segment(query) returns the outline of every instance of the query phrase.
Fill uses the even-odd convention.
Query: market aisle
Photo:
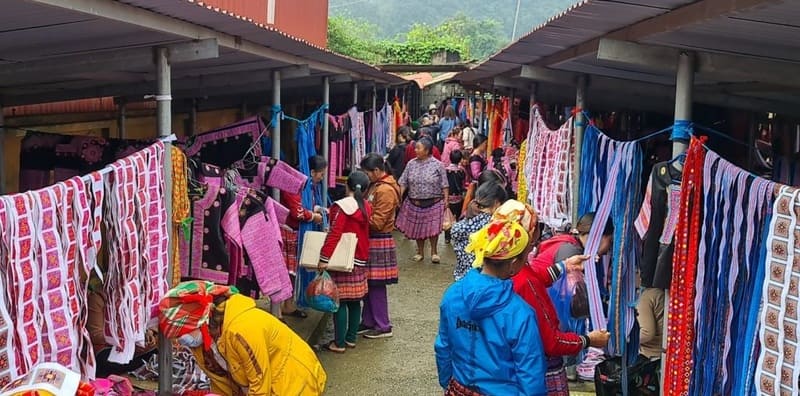
[[[328,390],[325,396],[398,395],[441,395],[442,391],[438,385],[433,347],[434,340],[438,329],[438,305],[442,294],[452,280],[452,273],[455,257],[449,245],[440,244],[441,264],[431,264],[428,256],[424,262],[417,263],[410,261],[415,249],[413,241],[407,241],[400,234],[396,234],[400,272],[400,283],[389,287],[390,315],[394,326],[392,338],[375,340],[359,338],[356,349],[349,349],[342,355],[320,351],[320,359],[328,375]]]
[[[439,252],[442,258],[442,264],[431,264],[429,258],[419,264],[410,260],[415,251],[414,241],[405,240],[401,234],[396,234],[400,272],[400,283],[389,287],[390,313],[394,327],[394,337],[388,339],[370,340],[359,337],[356,349],[349,349],[342,355],[324,351],[318,353],[328,375],[327,396],[356,396],[443,395],[438,383],[433,346],[438,328],[438,305],[444,291],[452,281],[452,274],[455,258],[451,245],[440,243]],[[572,396],[594,395],[592,384],[578,384],[572,383]]]

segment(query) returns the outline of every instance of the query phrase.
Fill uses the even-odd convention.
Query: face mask
[[[194,348],[201,346],[203,342],[201,337],[195,337],[192,333],[188,333],[179,337],[178,342],[185,347]]]

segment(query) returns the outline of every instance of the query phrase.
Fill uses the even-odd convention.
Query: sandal
[[[345,344],[347,348],[351,348],[352,349],[356,348],[356,343],[347,341],[345,341]]]
[[[423,260],[424,258],[425,257],[421,254],[417,254],[412,257],[412,261],[417,262],[419,262]]]
[[[334,341],[331,341],[326,348],[329,351],[336,353],[342,354],[346,352],[346,348],[342,347],[338,347]]]
[[[433,254],[431,257],[431,262],[437,264],[441,262],[441,258],[440,257],[438,254]]]
[[[283,313],[283,315],[288,316],[294,317],[302,319],[307,318],[308,316],[306,312],[302,310],[298,309],[294,311],[289,313]]]

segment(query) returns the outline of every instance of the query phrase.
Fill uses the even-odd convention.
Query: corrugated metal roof
[[[202,92],[187,91],[186,95],[209,96],[239,95],[268,91],[269,70],[299,64],[310,64],[311,76],[305,77],[306,85],[321,84],[320,76],[338,73],[353,73],[364,79],[403,84],[405,80],[358,61],[342,56],[249,20],[185,0],[144,0],[119,2],[110,0],[100,1],[98,7],[115,8],[132,6],[148,9],[159,14],[209,29],[199,37],[189,37],[185,34],[170,33],[170,29],[150,25],[132,18],[128,21],[98,17],[93,9],[78,12],[66,3],[64,7],[46,5],[35,1],[10,0],[4,2],[0,18],[0,65],[54,59],[61,56],[74,55],[101,58],[111,51],[133,48],[147,48],[214,36],[213,32],[238,37],[247,42],[281,54],[279,61],[234,48],[220,46],[218,59],[172,64],[173,96],[179,97],[182,83],[187,82],[202,87],[209,75],[236,84],[237,77],[259,72],[264,76],[264,83],[239,84],[236,90],[227,90],[231,84],[220,83]],[[11,81],[0,81],[0,92],[6,106],[108,96],[139,96],[152,93],[155,86],[154,67],[123,65],[113,70],[88,70],[84,72],[52,73],[36,77],[35,81],[22,84]],[[180,27],[177,31],[195,31],[190,28]]]
[[[118,0],[121,2],[150,10],[154,12],[201,25],[229,34],[236,35],[271,48],[291,54],[340,67],[378,79],[398,84],[405,81],[401,78],[381,71],[375,67],[355,59],[334,52],[303,39],[289,35],[272,26],[262,24],[250,19],[219,8],[209,6],[200,1],[188,0]]]
[[[692,2],[685,0],[651,0],[634,3],[630,2],[587,0],[578,3],[552,18],[469,71],[459,74],[457,78],[468,82],[481,80],[499,75],[525,64],[529,64],[538,60],[634,23],[666,13],[673,9]]]

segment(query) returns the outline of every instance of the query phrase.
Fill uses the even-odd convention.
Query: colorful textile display
[[[196,394],[205,395],[210,387],[210,381],[194,357],[193,352],[188,348],[180,345],[172,348],[172,375],[173,381],[172,390],[173,394],[186,394],[186,392],[199,392]],[[150,381],[158,381],[159,373],[158,355],[153,355],[148,359],[143,366],[131,373],[136,379]]]
[[[322,117],[326,114],[323,109],[318,109],[308,118],[299,123],[296,132],[296,139],[298,151],[298,158],[299,168],[302,173],[310,177],[310,169],[309,160],[317,154],[313,144],[313,140],[316,129],[316,125],[322,121]],[[306,183],[301,194],[303,207],[308,208],[312,208],[316,205],[327,206],[328,201],[327,197],[322,197],[321,186],[310,183]],[[307,307],[304,292],[315,276],[314,272],[303,268],[298,268],[297,274],[294,287],[295,295],[295,299],[301,307]],[[297,237],[299,242],[303,240],[306,231],[313,230],[320,230],[319,226],[312,223],[301,222],[299,226]],[[299,258],[302,247],[302,243],[298,243],[298,251],[297,255]],[[340,161],[344,159],[344,155],[340,152]]]
[[[705,138],[692,138],[685,160],[681,190],[681,211],[675,235],[675,250],[673,258],[673,269],[668,316],[667,343],[667,355],[663,373],[665,394],[674,395],[688,395],[692,368],[692,353],[695,340],[695,290],[696,269],[698,261],[698,248],[700,239],[701,217],[703,202],[703,168],[705,153],[703,146]]]
[[[768,180],[754,176],[709,151],[705,156],[703,178],[704,198],[701,233],[695,282],[697,291],[694,302],[694,310],[696,314],[692,378],[690,384],[689,394],[736,394],[732,389],[736,377],[741,377],[742,368],[734,369],[734,359],[752,354],[742,349],[749,308],[753,303],[758,304],[758,299],[753,298],[755,285],[751,281],[757,268],[765,265],[758,257],[764,257],[766,242],[763,236],[769,222],[764,221],[769,212],[775,184]],[[710,377],[709,372],[716,373]]]
[[[74,371],[57,363],[41,363],[32,368],[28,373],[2,389],[2,395],[7,396],[27,395],[46,396],[76,395],[81,385],[81,375]]]
[[[800,373],[800,342],[798,342],[798,308],[800,301],[798,286],[800,282],[800,240],[800,224],[798,220],[800,213],[800,190],[792,187],[781,186],[774,204],[766,246],[765,274],[760,299],[762,308],[758,318],[761,326],[758,336],[761,346],[755,371],[755,388],[759,395],[795,395],[799,393],[798,380]]]
[[[605,159],[582,165],[589,165],[581,171],[582,185],[587,185],[589,180],[606,180],[602,190],[590,189],[580,195],[593,194],[585,210],[596,214],[585,248],[585,254],[595,256],[607,220],[611,219],[614,225],[614,238],[611,255],[612,269],[608,321],[606,326],[602,302],[599,290],[599,283],[595,264],[585,266],[586,282],[589,299],[592,324],[594,329],[608,327],[611,337],[608,348],[610,353],[625,356],[628,352],[635,351],[631,354],[633,359],[639,354],[635,334],[631,334],[635,314],[631,305],[636,299],[636,270],[639,256],[637,238],[633,222],[641,201],[640,179],[642,163],[642,151],[637,141],[623,142],[612,140],[592,125],[586,129],[584,137],[583,154],[589,157]]]
[[[81,274],[87,274],[95,267],[100,241],[95,229],[99,230],[99,213],[103,205],[102,176],[96,173],[88,180],[89,188],[81,178],[73,178],[48,188],[0,198],[0,268],[3,278],[0,282],[8,293],[1,298],[0,319],[0,336],[4,364],[0,371],[0,381],[16,378],[42,362],[57,362],[73,370],[94,376],[94,362],[89,335],[86,329],[86,284],[81,281]],[[89,348],[89,355],[85,361],[81,354],[82,348]]]
[[[204,162],[228,169],[235,162],[241,160],[244,153],[252,149],[252,153],[256,158],[261,155],[262,144],[259,140],[266,128],[260,117],[256,116],[193,136],[185,148],[186,157],[200,159]]]
[[[190,214],[191,214],[188,190],[188,184],[187,161],[186,157],[179,148],[172,146],[171,151],[172,177],[172,225],[171,230],[173,270],[170,284],[176,284],[180,282],[181,274],[181,250],[179,241],[188,237],[188,226],[191,221]]]
[[[364,112],[358,112],[356,106],[347,111],[350,118],[351,124],[350,134],[352,147],[351,165],[353,170],[354,169],[358,168],[361,160],[366,154],[366,132],[364,120]]]
[[[517,164],[517,186],[516,190],[518,199],[527,202],[528,192],[528,181],[526,178],[525,167],[525,163],[527,155],[527,145],[529,141],[525,140],[521,143],[518,155]]]
[[[163,167],[164,145],[160,141],[144,150],[111,164],[111,172],[106,188],[106,196],[109,202],[104,219],[106,230],[109,236],[108,269],[104,285],[108,301],[106,307],[106,340],[111,347],[109,361],[122,364],[128,363],[133,357],[136,342],[142,342],[147,328],[155,323],[158,312],[158,303],[167,291],[168,235],[163,180]]]
[[[21,143],[20,157],[19,191],[25,191],[43,188],[79,175],[84,175],[102,168],[113,161],[129,155],[150,145],[153,141],[142,141],[122,139],[103,138],[98,136],[77,136],[35,132],[27,132]]]
[[[573,155],[574,148],[572,134],[572,119],[568,119],[558,130],[550,130],[539,112],[538,106],[534,106],[531,110],[531,128],[528,135],[528,145],[524,164],[526,178],[529,182],[527,202],[531,204],[539,215],[540,221],[551,227],[560,229],[572,219],[571,209],[573,174],[570,162]]]

